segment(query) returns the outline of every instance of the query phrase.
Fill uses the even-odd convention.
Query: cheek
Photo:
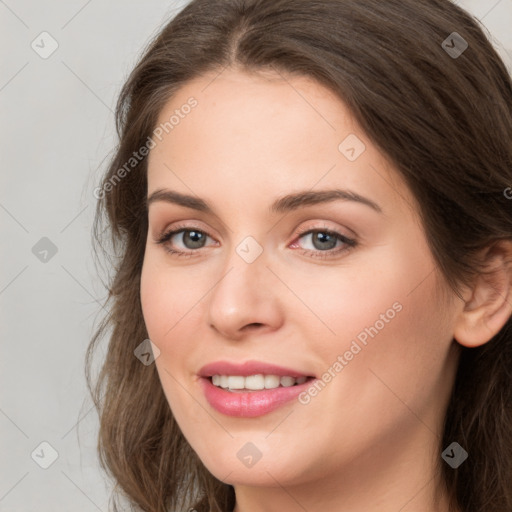
[[[436,275],[428,265],[416,266],[394,257],[388,265],[373,266],[374,270],[353,279],[350,288],[341,291],[341,281],[329,281],[333,292],[316,298],[317,311],[322,310],[324,321],[337,333],[314,337],[312,329],[309,335],[310,339],[318,339],[314,352],[321,353],[324,374],[320,378],[328,383],[311,400],[311,407],[316,411],[311,417],[321,414],[325,403],[331,403],[336,412],[332,427],[333,432],[342,425],[349,430],[354,424],[365,424],[367,438],[377,438],[396,429],[397,425],[417,422],[414,412],[434,427],[436,410],[432,404],[441,404],[450,387],[446,375],[451,374],[449,355],[451,334],[448,317],[435,294]],[[315,299],[312,293],[308,299]]]
[[[357,257],[357,266],[349,261],[343,266],[314,268],[298,280],[292,270],[283,269],[283,281],[294,283],[293,289],[295,296],[285,296],[288,319],[301,334],[300,338],[307,341],[317,354],[321,354],[325,362],[326,355],[330,358],[350,349],[351,341],[358,340],[363,347],[372,339],[382,339],[393,332],[393,338],[397,345],[405,341],[409,334],[416,330],[424,330],[420,321],[428,315],[428,309],[439,307],[431,292],[433,275],[418,286],[432,268],[429,259],[402,257],[400,251],[390,245]]]
[[[172,338],[174,333],[188,324],[198,308],[194,308],[207,291],[207,287],[204,280],[195,277],[189,266],[187,270],[169,267],[158,255],[148,253],[145,258],[141,276],[141,286],[140,290],[142,310],[147,330],[150,338],[159,345],[165,343],[166,350],[174,346],[166,341]],[[159,346],[160,350],[165,349]]]
[[[155,362],[164,393],[175,418],[185,435],[190,432],[191,425],[202,425],[209,420],[201,407],[195,407],[196,403],[182,385],[188,377],[184,372],[194,341],[193,334],[197,327],[199,310],[198,303],[208,290],[208,286],[204,285],[204,291],[200,283],[206,280],[194,280],[194,287],[190,283],[191,266],[187,271],[177,268],[169,268],[158,254],[148,252],[145,258],[141,276],[141,301],[144,319],[149,337],[162,352]]]
[[[444,381],[443,372],[446,368],[451,339],[450,313],[436,295],[436,281],[440,277],[433,271],[434,263],[427,248],[418,243],[416,251],[408,251],[389,246],[359,259],[357,271],[349,268],[337,269],[320,269],[314,274],[297,282],[294,291],[315,314],[295,314],[295,329],[308,344],[307,348],[317,359],[319,371],[344,376],[335,378],[322,374],[334,384],[328,386],[332,401],[347,403],[347,392],[360,397],[353,405],[355,410],[363,410],[364,406],[384,408],[401,403],[396,396],[405,401],[416,402],[420,408]]]

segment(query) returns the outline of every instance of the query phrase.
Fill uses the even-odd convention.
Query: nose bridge
[[[252,236],[247,236],[231,250],[224,263],[222,275],[212,290],[209,300],[209,324],[225,335],[231,337],[238,337],[242,328],[249,324],[260,324],[276,326],[278,322],[279,309],[272,291],[275,287],[271,282],[273,275],[267,268],[268,259],[262,245]]]
[[[264,284],[265,278],[263,274],[268,273],[266,266],[266,258],[263,254],[263,247],[252,237],[245,237],[239,244],[234,246],[226,260],[223,269],[222,276],[212,291],[212,301],[223,303],[224,307],[232,308],[236,305],[239,307],[245,304],[257,302],[258,298],[264,291]]]

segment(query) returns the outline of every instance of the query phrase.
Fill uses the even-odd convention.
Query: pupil
[[[187,247],[191,249],[202,247],[204,243],[204,238],[203,233],[195,231],[188,231],[184,233],[184,242]],[[187,237],[189,243],[187,243]],[[191,247],[188,245],[192,245]]]
[[[336,238],[330,234],[321,232],[313,233],[313,244],[316,249],[331,249],[335,247],[336,243]]]

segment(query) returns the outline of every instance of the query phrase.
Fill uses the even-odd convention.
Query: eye
[[[290,247],[299,249],[304,254],[312,257],[323,258],[334,257],[340,253],[348,251],[357,245],[357,241],[333,230],[332,229],[311,229],[298,233],[297,237]],[[208,238],[215,243],[217,242],[204,231],[195,227],[187,226],[176,226],[174,229],[167,231],[160,235],[156,241],[157,244],[163,245],[166,251],[177,256],[193,256],[206,246]],[[300,244],[296,241],[305,240]]]
[[[306,231],[299,233],[297,240],[304,239],[306,243],[299,244],[295,242],[289,247],[299,247],[304,254],[322,258],[330,257],[349,250],[357,245],[356,240],[347,237],[337,231],[325,229],[310,229]]]
[[[178,255],[189,256],[193,255],[199,249],[205,247],[207,239],[213,240],[208,234],[201,230],[193,227],[188,227],[186,228],[179,226],[174,229],[163,233],[155,242],[162,245],[170,253]]]

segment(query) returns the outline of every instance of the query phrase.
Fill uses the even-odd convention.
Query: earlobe
[[[457,342],[466,347],[477,347],[490,341],[503,327],[512,315],[512,240],[502,240],[486,249],[484,256],[487,272],[478,276],[471,291],[455,324],[454,337]]]

